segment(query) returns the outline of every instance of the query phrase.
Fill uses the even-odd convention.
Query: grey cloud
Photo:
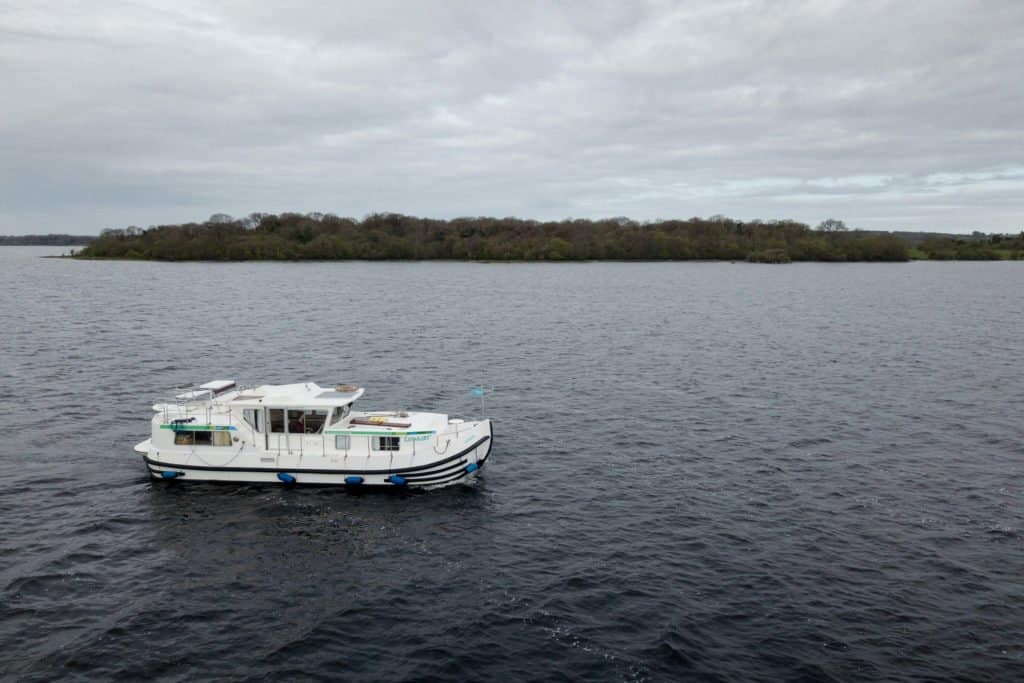
[[[829,2],[476,3],[303,3],[299,2],[0,4],[0,86],[7,95],[0,116],[0,232],[95,232],[104,227],[202,219],[215,212],[328,211],[353,216],[380,210],[440,216],[491,214],[544,218],[621,215],[639,218],[723,214],[744,218],[790,217],[813,223],[832,215],[864,228],[1019,230],[1024,142],[1024,90],[1016,84],[1023,56],[1024,5],[1014,1],[913,3],[833,1]]]

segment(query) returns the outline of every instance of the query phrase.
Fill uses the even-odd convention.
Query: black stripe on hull
[[[463,468],[467,465],[468,460],[460,460],[452,464],[439,469],[426,472],[419,472],[408,475],[402,472],[398,472],[399,475],[411,482],[426,478],[441,476],[448,474]]]
[[[487,443],[487,451],[477,463],[478,470],[482,469],[493,445],[490,441],[491,436],[483,436],[465,450],[449,458],[428,464],[401,470],[340,470],[246,467],[213,467],[202,465],[179,465],[157,461],[147,456],[142,456],[147,469],[158,478],[162,478],[165,471],[180,472],[183,479],[187,479],[189,469],[204,472],[249,472],[271,474],[282,472],[296,475],[305,474],[329,474],[343,477],[364,474],[388,475],[395,474],[407,480],[411,486],[433,486],[457,481],[470,475],[465,471],[468,461],[460,460],[477,449],[482,443]],[[392,483],[373,483],[365,482],[349,487],[358,488],[400,488]],[[350,486],[343,481],[333,482],[301,482],[297,483],[328,486]],[[255,483],[244,481],[228,480],[214,481],[203,479],[202,481],[212,483]],[[274,482],[255,482],[259,483],[276,483]]]
[[[432,486],[449,484],[469,476],[471,474],[465,470],[467,463],[463,462],[461,468],[447,468],[447,474],[426,478],[419,476],[408,479],[409,483],[418,486]],[[491,451],[490,446],[488,450],[481,459],[477,461],[477,472],[481,471]]]
[[[408,483],[418,486],[431,486],[454,482],[470,475],[464,468],[461,470],[434,478],[411,481]]]
[[[461,460],[456,463],[433,471],[412,474],[408,476],[401,472],[399,474],[404,477],[411,483],[421,484],[426,483],[431,483],[443,479],[447,476],[454,474],[468,466],[468,460]],[[477,461],[478,468],[481,468],[489,455],[490,449],[488,450],[481,459]]]
[[[482,463],[490,453],[492,436],[487,436],[478,440],[470,447],[460,452],[458,455],[460,459],[455,463],[447,464],[447,460],[435,464],[441,466],[434,469],[413,468],[400,470],[396,473],[411,482],[418,482],[421,478],[436,476],[446,472],[450,473],[464,467],[468,464],[467,460],[461,458],[469,454],[481,446],[484,442],[488,442],[488,449],[483,458],[478,462]]]
[[[301,474],[323,474],[348,476],[361,475],[382,475],[386,476],[396,474],[405,477],[407,473],[417,473],[428,474],[439,466],[462,458],[483,444],[490,440],[491,436],[483,436],[471,446],[450,457],[434,462],[414,467],[386,470],[349,470],[327,469],[293,468],[228,467],[203,466],[199,465],[185,465],[174,463],[161,462],[151,458],[147,455],[143,455],[144,460],[151,470],[155,467],[160,471],[167,470],[171,471],[184,470],[226,472],[278,473]]]
[[[348,485],[344,481],[332,482],[306,482],[298,481],[295,485],[322,487],[342,487],[353,490],[368,489],[377,489],[398,490],[428,486],[437,486],[455,482],[470,475],[462,468],[453,473],[436,479],[411,481],[405,486],[397,486],[389,482],[377,483],[363,483],[356,485]],[[193,483],[226,484],[288,485],[278,481],[256,482],[241,480],[214,480],[204,479],[200,480],[192,479]],[[181,472],[180,477],[172,478],[166,481],[189,481],[187,468],[180,468],[174,471]],[[164,470],[148,468],[154,478],[164,480],[161,474]]]

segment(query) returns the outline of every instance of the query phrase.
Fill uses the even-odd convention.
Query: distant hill
[[[945,240],[958,239],[968,241],[975,241],[984,240],[990,236],[979,232],[971,234],[955,234],[931,232],[911,231],[864,230],[872,234],[890,235],[901,238],[913,245],[919,245],[929,240]]]
[[[0,246],[73,246],[86,245],[96,239],[94,236],[72,235],[64,234],[47,234],[45,235],[30,235],[8,236],[0,235]]]
[[[1018,234],[986,233],[975,231],[969,234],[956,234],[925,232],[897,231],[870,231],[874,234],[892,236],[900,239],[911,247],[910,256],[915,259],[944,260],[1024,260],[1024,231]]]

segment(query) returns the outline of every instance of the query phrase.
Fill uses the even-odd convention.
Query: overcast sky
[[[832,216],[858,228],[1017,231],[1024,227],[1024,1],[716,0],[685,2],[270,2],[57,2],[0,0],[0,233],[58,232],[95,233],[104,228],[203,220],[213,213],[317,211],[357,217],[380,210],[435,217],[491,215],[548,219],[621,216],[646,219],[723,214],[743,219],[793,218],[813,224]]]

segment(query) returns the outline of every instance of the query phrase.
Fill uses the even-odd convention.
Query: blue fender
[[[297,481],[296,477],[290,474],[282,472],[280,472],[276,475],[278,479],[286,484],[293,484]]]
[[[399,475],[391,475],[388,479],[389,482],[395,485],[400,486],[404,486],[407,484],[407,480]]]
[[[358,485],[364,483],[364,478],[360,476],[349,476],[345,478],[344,483],[347,485]]]
[[[470,464],[466,466],[465,471],[468,473],[472,473],[478,470],[480,466],[476,463],[470,463]]]

